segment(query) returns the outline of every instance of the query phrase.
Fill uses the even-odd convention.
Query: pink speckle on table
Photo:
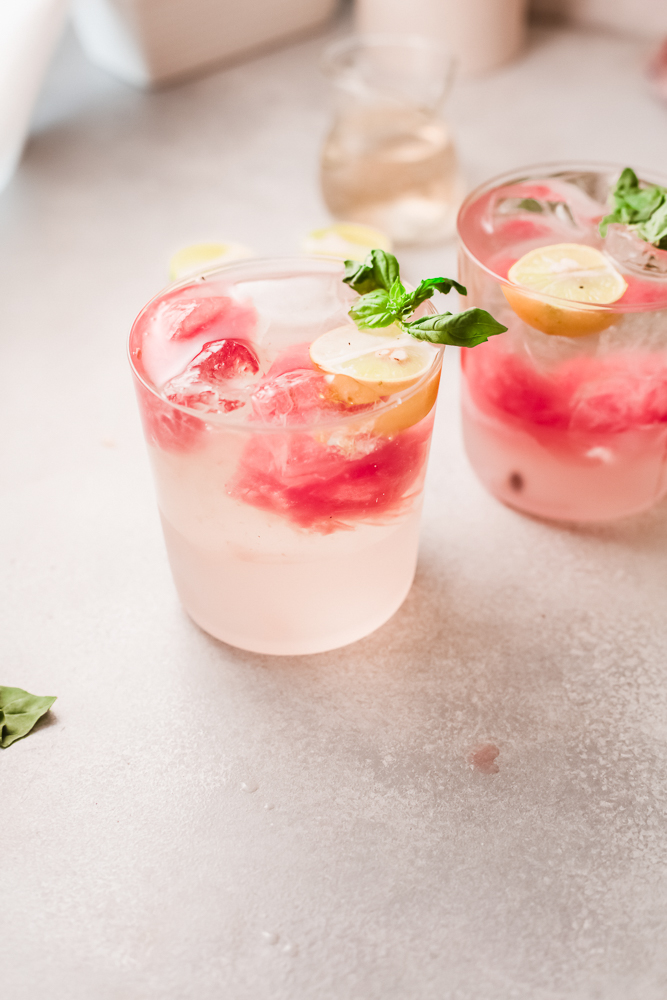
[[[496,760],[500,753],[499,748],[491,743],[486,743],[475,746],[467,755],[467,760],[473,770],[476,770],[484,774],[494,774],[499,772],[499,767]]]

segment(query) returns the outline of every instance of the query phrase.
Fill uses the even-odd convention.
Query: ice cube
[[[667,282],[667,250],[661,250],[644,240],[634,231],[626,225],[614,224],[609,226],[604,244],[604,248],[612,259],[623,268],[646,279]]]
[[[282,425],[305,423],[313,423],[327,419],[341,411],[341,407],[332,396],[329,383],[326,376],[312,369],[303,368],[284,372],[264,382],[252,395],[253,410],[258,418],[267,424]]]
[[[140,383],[136,382],[141,416],[148,443],[153,446],[169,452],[183,452],[195,447],[207,432],[203,422],[189,414],[170,406],[164,400],[157,397]]]
[[[499,198],[494,207],[495,213],[501,216],[514,215],[528,213],[552,217],[559,223],[572,227],[577,225],[569,205],[565,201],[549,200],[543,200],[532,197],[503,197]]]
[[[207,343],[180,374],[169,380],[162,389],[162,395],[171,402],[193,409],[211,412],[229,412],[244,406],[259,371],[259,360],[249,345],[230,338]]]
[[[599,346],[597,351],[598,355],[609,355],[627,351],[659,352],[662,359],[667,353],[667,309],[655,309],[639,310],[619,314],[613,325],[599,335]]]
[[[594,203],[599,211],[605,208],[610,190],[615,184],[618,174],[598,170],[564,170],[556,172],[550,179],[550,183],[561,189],[568,189],[568,201],[579,200],[582,194],[588,204]]]
[[[292,346],[297,339],[312,341],[322,333],[345,322],[351,301],[355,298],[355,293],[342,282],[342,268],[331,273],[317,273],[310,275],[289,274],[284,276],[237,283],[235,290],[239,296],[251,298],[258,312],[260,330],[252,339],[261,344],[263,355],[272,360]]]
[[[145,372],[154,385],[160,386],[181,373],[193,358],[208,343],[225,338],[245,342],[257,342],[258,317],[255,308],[246,302],[240,302],[228,294],[222,294],[225,290],[221,283],[200,282],[187,286],[170,290],[148,307],[140,319],[142,342],[142,364]]]
[[[522,324],[511,331],[515,349],[528,355],[537,370],[543,372],[553,371],[566,362],[578,357],[595,355],[598,351],[600,334],[577,337],[547,335],[524,324]]]
[[[207,343],[197,356],[193,360],[186,370],[196,372],[197,377],[201,380],[216,384],[239,378],[247,378],[259,372],[259,362],[256,355],[248,345],[233,339],[226,338],[222,340]]]
[[[488,234],[502,234],[505,240],[521,241],[539,237],[541,241],[548,237],[555,243],[572,241],[594,233],[597,221],[604,213],[606,205],[597,201],[575,184],[570,184],[559,178],[550,177],[507,185],[499,189],[490,199],[481,224]]]

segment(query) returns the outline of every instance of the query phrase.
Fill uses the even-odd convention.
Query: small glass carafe
[[[397,245],[441,242],[453,235],[457,210],[463,197],[463,183],[451,131],[441,112],[453,77],[453,60],[444,49],[425,38],[371,35],[353,37],[334,44],[325,52],[323,70],[335,85],[338,97],[334,124],[323,145],[321,164],[321,182],[324,201],[335,218],[367,224],[385,231]]]

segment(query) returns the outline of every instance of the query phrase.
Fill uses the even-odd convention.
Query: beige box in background
[[[202,71],[219,63],[308,32],[330,19],[340,0],[197,0],[75,0],[73,10],[75,28],[84,49],[91,60],[117,77],[138,86],[153,86]]]

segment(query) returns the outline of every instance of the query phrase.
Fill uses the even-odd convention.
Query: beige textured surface
[[[1,990],[6,997],[69,1000],[662,1000],[667,992],[666,784],[667,762],[667,506],[618,526],[568,530],[525,519],[495,503],[476,483],[462,453],[458,430],[456,351],[448,354],[430,473],[418,580],[404,606],[387,627],[351,648],[318,656],[277,660],[234,651],[200,633],[180,612],[168,574],[123,348],[132,315],[162,282],[167,259],[180,244],[205,239],[235,239],[266,253],[295,250],[303,234],[326,220],[315,182],[317,151],[327,122],[326,91],[315,70],[321,42],[317,40],[159,95],[137,94],[88,68],[70,44],[54,70],[25,160],[0,203],[1,278],[3,303],[0,496],[2,682],[59,697],[50,721],[0,756]],[[557,32],[536,35],[524,60],[490,79],[460,86],[451,107],[470,180],[526,162],[559,157],[622,159],[659,170],[667,157],[666,111],[649,100],[639,76],[643,51],[632,42]],[[403,254],[407,279],[453,270],[454,251],[450,248]]]

